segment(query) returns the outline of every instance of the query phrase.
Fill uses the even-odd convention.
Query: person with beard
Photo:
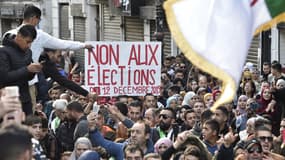
[[[75,101],[74,101],[72,102],[71,102],[66,106],[67,118],[71,120],[76,121],[76,126],[74,132],[74,136],[73,138],[75,142],[77,139],[77,138],[85,136],[88,132],[88,125],[87,118],[84,114],[84,111],[82,106],[79,102]]]
[[[130,118],[129,118],[121,113],[116,105],[108,105],[106,106],[109,112],[114,117],[112,118],[116,118],[120,123],[126,127],[126,130],[132,128],[135,122],[139,121],[140,120],[135,121]],[[151,138],[153,143],[155,143],[160,137],[159,138],[159,133],[157,129],[151,126],[149,121],[145,116],[145,123],[149,125],[151,127],[150,130],[150,138]],[[144,115],[149,117],[149,115],[146,114]],[[123,133],[126,134],[127,134],[126,131]],[[118,137],[119,136],[115,137],[118,138]],[[152,109],[154,108],[149,108]],[[156,117],[151,117],[154,118]],[[118,133],[118,128],[117,131]]]
[[[214,116],[212,117],[219,123],[220,129],[220,133],[218,134],[222,135],[226,135],[226,132],[227,134],[229,130],[228,121],[228,117],[229,113],[227,109],[225,109],[227,108],[223,106],[219,106],[214,112]]]
[[[97,114],[95,112],[91,112],[87,117],[89,129],[89,137],[92,143],[92,145],[101,146],[106,149],[107,152],[117,160],[123,160],[124,158],[124,151],[123,153],[124,148],[127,144],[131,144],[138,145],[143,152],[144,156],[145,155],[149,153],[154,153],[154,146],[152,141],[150,138],[150,128],[144,121],[140,120],[133,124],[133,125],[130,130],[130,138],[125,141],[122,143],[117,143],[107,140],[102,136],[97,128],[96,123],[96,118]]]
[[[66,115],[66,113],[64,113],[64,120],[60,122],[60,124],[58,128],[56,130],[55,135],[56,133],[57,143],[57,148],[59,148],[59,153],[61,154],[65,152],[65,151],[69,151],[72,152],[74,148],[74,142],[75,142],[73,138],[74,137],[74,133],[73,135],[76,125],[76,121],[68,119]]]
[[[72,152],[74,148],[74,141],[75,143],[74,136],[74,132],[77,125],[75,119],[69,118],[68,117],[66,109],[67,103],[66,103],[62,100],[56,100],[54,104],[56,108],[61,108],[60,110],[56,111],[56,114],[59,116],[60,120],[59,122],[53,122],[56,123],[60,123],[57,129],[55,129],[55,133],[57,140],[57,147],[59,150],[58,152],[60,156],[60,154],[65,152],[66,151],[70,151]],[[61,102],[61,107],[59,107],[59,105]],[[56,156],[58,156],[57,154]]]
[[[171,108],[164,108],[160,111],[159,118],[159,123],[157,129],[159,133],[160,138],[166,137],[174,141],[178,133],[178,131],[175,125],[174,126],[175,120],[175,111]]]
[[[63,120],[64,122],[65,114],[65,109],[68,103],[65,99],[58,99],[54,101],[52,105],[54,109],[53,108],[53,112],[55,116],[51,121],[49,125],[50,125],[51,130],[55,133],[57,129],[61,123]]]

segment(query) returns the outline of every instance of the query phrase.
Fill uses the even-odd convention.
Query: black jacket
[[[86,96],[88,95],[88,91],[87,91],[78,85],[74,82],[61,75],[58,70],[55,63],[50,60],[48,55],[46,53],[42,53],[39,58],[39,62],[40,62],[44,61],[42,70],[46,78],[50,77],[51,78],[55,81],[59,83],[60,85],[77,93],[81,95]]]
[[[34,74],[28,71],[27,67],[31,62],[32,64],[32,54],[31,50],[24,51],[16,44],[12,38],[6,38],[3,42],[4,46],[0,47],[0,74],[1,72],[0,79],[0,88],[7,86],[17,86],[19,87],[20,97],[21,102],[24,103],[31,102],[31,98],[29,92],[29,88],[28,81],[32,79],[34,76]]]

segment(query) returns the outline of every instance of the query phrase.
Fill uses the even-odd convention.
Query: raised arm
[[[123,160],[124,156],[123,155],[123,150],[124,144],[120,143],[116,143],[105,139],[104,138],[100,133],[96,127],[96,114],[95,112],[91,112],[87,117],[88,123],[89,133],[89,137],[93,145],[98,146],[100,146],[106,149],[106,150],[110,155],[115,157],[116,160]]]

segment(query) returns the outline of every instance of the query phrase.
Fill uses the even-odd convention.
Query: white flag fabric
[[[206,72],[223,81],[222,94],[219,100],[214,105],[211,109],[214,109],[220,105],[231,101],[234,97],[241,77],[242,71],[253,34],[259,26],[262,31],[262,24],[272,19],[267,6],[264,0],[196,0],[169,0],[165,2],[164,7],[169,27],[172,34],[178,46],[189,60],[196,66]]]

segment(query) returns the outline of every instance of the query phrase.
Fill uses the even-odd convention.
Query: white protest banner
[[[161,63],[161,42],[88,42],[86,43],[91,44],[95,47],[91,50],[85,50],[85,87],[91,92],[96,92],[100,96],[116,96],[120,95],[143,96],[147,93],[151,93],[155,95],[160,95]]]

